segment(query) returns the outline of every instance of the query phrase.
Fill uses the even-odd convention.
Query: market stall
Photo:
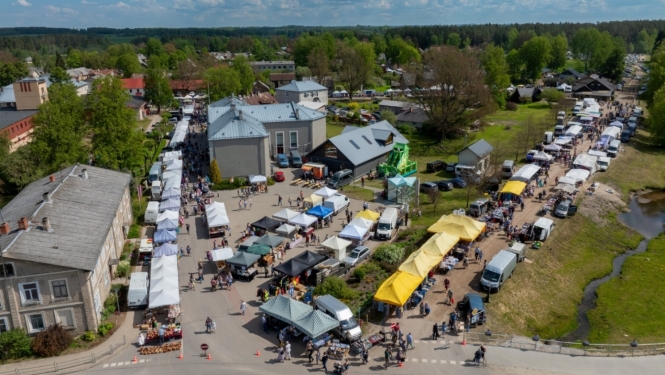
[[[318,190],[313,193],[315,195],[320,196],[324,198],[329,198],[333,196],[338,193],[338,191],[334,189],[331,189],[327,187],[324,187]]]
[[[313,311],[313,307],[306,304],[282,295],[278,295],[275,297],[270,299],[259,307],[260,312],[270,317],[268,324],[274,329],[278,330],[292,324],[292,322],[304,317]],[[299,330],[296,335],[297,336],[301,335],[300,334]]]
[[[253,227],[265,230],[266,231],[273,231],[281,225],[281,222],[279,221],[266,216],[263,217],[263,218],[257,221],[250,224]]]
[[[158,230],[154,232],[153,237],[154,242],[159,244],[174,241],[178,240],[177,239],[177,235],[176,231],[172,230],[168,230],[162,229],[163,230]]]
[[[206,213],[206,217],[209,233],[209,238],[219,237],[223,234],[225,229],[230,223],[230,221],[226,211],[224,203],[218,202],[214,202],[210,204],[205,206]]]
[[[299,254],[290,260],[275,267],[273,270],[290,277],[294,284],[298,285],[302,284],[307,285],[312,285],[316,284],[316,280],[315,275],[312,274],[311,269],[326,260],[325,256],[314,253],[309,250]],[[294,298],[302,297],[303,292]]]
[[[161,196],[161,200],[166,200],[172,198],[180,198],[181,196],[181,189],[176,187],[170,187],[169,189],[165,189],[162,193]]]
[[[166,218],[160,221],[156,222],[157,226],[157,230],[176,230],[179,226],[179,220],[177,217],[177,212],[168,210],[163,212],[171,212],[176,214],[176,218]]]
[[[346,258],[346,251],[349,246],[351,246],[352,242],[338,237],[339,236],[332,236],[320,244],[325,248],[330,250],[334,252],[334,258],[340,260]]]
[[[329,208],[320,205],[312,208],[307,211],[308,216],[309,215],[314,216],[320,219],[324,219],[332,215],[333,214],[333,210]]]
[[[415,276],[406,272],[398,271],[387,279],[382,284],[375,294],[374,299],[375,301],[380,302],[394,306],[404,306],[410,298],[412,294],[421,283],[423,280],[420,276]]]
[[[248,178],[249,176],[248,180],[250,184],[254,184],[267,183],[267,179],[265,176],[259,175],[249,175]]]
[[[339,321],[324,313],[318,310],[315,310],[303,316],[292,321],[292,325],[310,338],[317,338],[331,331],[340,325]]]
[[[355,218],[360,218],[368,220],[372,222],[377,222],[379,219],[381,215],[380,213],[370,210],[361,210],[363,211],[359,211],[356,215]]]
[[[171,305],[176,305],[180,303],[179,293],[177,256],[173,255],[169,255],[153,259],[151,265],[149,296],[149,308],[152,308]]]
[[[439,221],[428,228],[428,232],[433,233],[440,233],[444,232],[458,237],[462,240],[467,241],[473,241],[481,234],[481,230],[471,226],[467,226],[451,222]]]
[[[347,224],[349,225],[353,225],[371,230],[374,225],[374,222],[370,220],[360,217],[356,217]]]
[[[229,248],[223,248],[219,249],[215,249],[211,251],[212,261],[215,265],[218,272],[222,271],[226,266],[226,261],[234,256],[233,249]]]
[[[322,197],[314,194],[311,195],[303,199],[303,206],[306,208],[311,208],[317,206],[322,205],[323,201]]]
[[[369,229],[364,227],[360,227],[355,225],[348,225],[337,235],[341,238],[346,238],[352,240],[357,241],[361,243],[368,237]]]
[[[233,257],[226,260],[227,265],[229,265],[231,269],[232,274],[237,278],[251,281],[258,272],[255,265],[260,258],[260,255],[250,253],[243,251],[238,251]]]
[[[580,169],[586,169],[592,174],[596,172],[598,157],[586,154],[579,154],[573,162],[573,168]]]
[[[573,179],[578,183],[579,183],[583,182],[587,180],[591,173],[589,170],[583,169],[572,169],[566,173],[565,177],[567,177]]]
[[[159,207],[159,213],[169,210],[177,212],[180,210],[181,206],[181,202],[180,198],[168,198],[168,199],[161,201]]]
[[[152,258],[160,258],[158,257],[177,255],[178,253],[178,249],[177,245],[166,243],[165,243],[160,246],[154,249]]]
[[[308,227],[316,223],[318,218],[302,213],[296,216],[291,218],[289,221],[290,224],[297,225],[303,227],[303,228]]]
[[[149,239],[141,239],[139,250],[139,261],[143,261],[144,259],[148,259],[152,258],[153,249],[154,249],[153,239],[147,238]]]
[[[540,166],[533,164],[527,164],[521,168],[515,173],[513,175],[510,179],[509,183],[513,181],[520,181],[524,183],[528,183],[537,175],[540,170]]]
[[[290,222],[293,218],[297,217],[301,213],[288,209],[289,208],[285,208],[272,215],[272,217],[278,220],[285,222]]]
[[[183,168],[183,160],[179,159],[173,159],[165,162],[163,167],[164,171],[171,171],[182,170]]]
[[[296,229],[296,227],[288,224],[283,224],[275,230],[275,233],[282,235],[287,238],[292,238],[295,233]]]
[[[443,257],[443,256],[426,252],[420,249],[411,254],[400,266],[398,270],[421,278],[421,280],[425,278],[431,270],[438,266]]]
[[[511,200],[513,196],[520,196],[528,184],[524,182],[516,180],[512,180],[507,182],[503,188],[501,189],[500,193],[503,197],[500,198],[500,201],[507,200]]]

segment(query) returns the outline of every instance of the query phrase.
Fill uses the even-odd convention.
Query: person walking
[[[248,203],[247,200],[244,200],[244,208],[246,211]]]
[[[245,315],[245,313],[247,305],[245,301],[243,300],[241,300],[240,306],[241,314],[244,315]]]
[[[187,253],[187,256],[190,257],[191,257],[191,246],[188,245],[186,249]]]
[[[250,210],[252,208],[253,204],[251,197],[249,200],[249,204]]]
[[[212,326],[212,321],[210,317],[207,317],[206,322],[205,320],[206,332],[209,333],[210,333]]]
[[[278,195],[278,206],[282,206],[282,196],[280,195]]]
[[[288,200],[290,207],[292,207],[292,202],[293,202],[291,197],[289,197]]]
[[[190,225],[188,222],[186,225],[186,229],[189,236],[190,233]]]
[[[450,289],[448,289],[447,295],[448,299],[447,301],[448,305],[452,306],[453,302],[454,304],[453,291]]]
[[[309,364],[313,362],[313,356],[312,358],[313,352],[313,345],[312,340],[308,340],[307,344],[306,345],[306,350],[307,356],[309,360]]]
[[[315,354],[316,364],[319,364],[319,362],[321,359],[321,354],[319,349],[318,348],[315,350]]]
[[[285,362],[284,361],[284,348],[280,347],[277,350],[278,355],[276,360],[281,363]]]
[[[444,280],[444,286],[446,291],[448,291],[448,290],[450,286],[450,281],[448,277],[447,276]]]
[[[362,353],[362,364],[364,364],[368,363],[368,350],[364,347],[363,346]]]
[[[267,334],[269,334],[268,325],[268,323],[266,315],[264,314],[261,319],[263,327],[264,332]]]
[[[364,187],[364,184],[365,180],[363,175],[361,178],[361,187],[365,188]]]
[[[392,345],[388,345],[384,352],[385,363],[384,364],[384,368],[387,368],[390,363],[390,361],[392,358]]]
[[[474,255],[475,253],[475,261],[478,262],[479,260],[480,248],[478,247],[476,247],[475,251]]]
[[[289,341],[286,341],[285,350],[285,360],[291,360],[291,345]]]
[[[329,357],[327,353],[325,351],[323,355],[321,358],[322,368],[323,366],[324,372],[328,373],[327,372],[327,364]]]
[[[438,325],[435,323],[434,322],[432,334],[432,338],[433,340],[437,340],[439,338],[439,334]]]
[[[411,333],[409,332],[406,337],[406,344],[407,350],[410,346],[412,349],[416,349],[415,348],[413,341],[413,337]]]

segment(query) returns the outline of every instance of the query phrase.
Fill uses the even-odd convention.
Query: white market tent
[[[295,217],[299,215],[299,213],[295,211],[285,208],[272,215],[273,218],[284,221],[289,221]]]
[[[347,225],[352,225],[364,228],[369,229],[373,226],[373,222],[370,220],[365,219],[360,217],[356,217]]]
[[[559,184],[568,184],[575,185],[577,181],[575,178],[563,176],[559,178]]]
[[[169,219],[176,219],[177,221],[178,217],[179,219],[178,212],[168,210],[170,211],[165,211],[159,214],[157,218],[157,222],[164,221],[162,220]]]
[[[574,125],[576,126],[572,126],[565,132],[565,136],[574,137],[575,137],[580,133],[582,132],[582,127],[578,125]]]
[[[172,160],[180,159],[182,156],[182,151],[177,150],[179,151],[168,151],[164,152],[161,161],[165,163],[166,163]]]
[[[320,196],[324,198],[329,198],[336,194],[337,194],[337,190],[331,189],[327,187],[324,187],[314,192],[315,195]]]
[[[267,182],[267,178],[265,176],[259,175],[249,175],[249,182],[252,184],[260,183],[264,183]]]
[[[562,147],[554,143],[552,143],[544,147],[544,149],[545,151],[556,152],[561,150],[562,148]]]
[[[534,161],[535,160],[544,161],[551,161],[553,158],[554,157],[542,151],[539,151],[538,153],[533,156]]]
[[[289,220],[289,223],[294,225],[298,225],[302,227],[307,227],[317,222],[318,219],[316,217],[302,213],[303,214],[298,214],[298,215]]]
[[[572,140],[572,138],[570,137],[564,137],[562,136],[555,140],[555,144],[560,145],[565,145],[571,142]]]
[[[179,225],[178,223],[178,219],[175,219],[167,218],[156,222],[157,226],[157,230],[173,230],[177,229]],[[168,210],[164,212],[174,212],[176,211],[172,211]]]
[[[591,172],[585,169],[571,169],[565,176],[574,179],[575,181],[582,182],[589,178]]]
[[[181,195],[181,189],[180,189],[176,187],[172,187],[168,189],[167,189],[162,192],[161,199],[164,200],[171,198],[179,198]]]
[[[169,161],[165,163],[166,165],[166,171],[170,171],[181,170],[183,169],[183,160],[179,159],[175,159]]]
[[[286,237],[291,238],[291,235],[295,232],[296,228],[295,226],[292,226],[288,224],[283,224],[275,230],[275,233],[280,234]]]
[[[346,238],[354,240],[361,240],[365,235],[368,231],[368,228],[359,227],[354,225],[348,225],[339,233],[338,237]]]
[[[514,181],[521,181],[527,183],[537,174],[540,169],[540,167],[534,164],[528,164],[519,169],[510,179]]]
[[[573,168],[582,169],[586,169],[591,173],[595,173],[596,169],[597,161],[598,157],[590,155],[583,153],[577,156],[573,163]]]
[[[320,244],[326,248],[335,251],[336,253],[335,259],[340,260],[346,258],[346,250],[353,242],[338,237],[336,236],[332,236]]]
[[[179,198],[170,198],[166,200],[161,202],[159,206],[159,212],[163,212],[167,210],[175,211],[176,213],[180,210],[181,204],[181,202]]]
[[[213,261],[223,261],[232,258],[234,255],[233,249],[229,248],[221,248],[223,249],[218,249],[212,250],[212,257]]]
[[[219,227],[230,224],[230,220],[226,211],[224,203],[218,202],[213,202],[205,207],[206,211],[206,217],[208,225],[208,228],[214,228]]]
[[[172,255],[168,256],[163,256],[158,258],[154,258],[151,263],[149,301],[149,308],[178,304],[180,303],[179,292],[177,260],[177,255]]]

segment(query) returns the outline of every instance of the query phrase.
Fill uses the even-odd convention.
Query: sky
[[[296,25],[321,26],[387,25],[387,26],[450,24],[551,22],[591,22],[630,19],[652,19],[654,15],[665,16],[665,0],[423,0],[4,0],[0,17],[0,27],[36,26],[77,28],[100,27],[127,28],[152,27],[224,27]]]

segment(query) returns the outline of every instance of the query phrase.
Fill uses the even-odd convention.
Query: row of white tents
[[[177,254],[154,257],[151,262],[150,282],[149,291],[149,308],[153,308],[179,304],[179,283],[177,259]],[[171,245],[177,253],[177,246]]]
[[[183,120],[177,123],[175,127],[173,135],[170,142],[169,141],[169,146],[174,147],[180,144],[184,141],[188,131],[189,121]]]

